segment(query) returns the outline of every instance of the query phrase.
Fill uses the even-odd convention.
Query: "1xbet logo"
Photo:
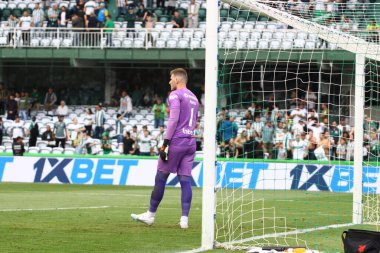
[[[59,182],[63,183],[67,183],[69,184],[70,182],[64,170],[64,168],[73,160],[71,159],[64,159],[60,161],[58,159],[54,158],[40,158],[34,165],[34,170],[36,170],[35,179],[34,177],[34,182],[50,182],[53,178],[57,178]],[[49,164],[52,169],[49,174],[47,174],[43,179],[42,177],[46,162]]]
[[[290,172],[290,176],[293,177],[291,188],[293,190],[307,190],[314,185],[320,190],[323,191],[330,191],[330,189],[326,182],[324,178],[324,175],[333,167],[325,165],[320,168],[314,165],[298,165]],[[303,183],[300,187],[301,178],[304,173],[305,175],[304,168],[306,168],[307,172],[308,173],[306,173],[309,177],[305,183]]]

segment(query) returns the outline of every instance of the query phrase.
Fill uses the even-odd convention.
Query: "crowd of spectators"
[[[63,120],[69,118],[69,108],[62,99],[59,103],[53,88],[48,88],[45,94],[40,93],[37,89],[33,89],[30,96],[28,92],[9,92],[4,85],[0,83],[0,114],[4,116],[8,122],[13,122],[6,130],[2,117],[0,120],[0,147],[2,143],[3,135],[9,135],[15,143],[27,138],[27,147],[36,147],[38,138],[45,142],[49,148],[60,147],[64,149],[68,147],[74,148],[76,154],[109,154],[115,150],[126,155],[140,155],[147,156],[156,155],[164,140],[165,128],[164,124],[169,112],[167,105],[162,98],[156,95],[152,97],[152,103],[147,107],[153,117],[152,128],[148,131],[148,126],[144,125],[140,130],[135,124],[130,132],[125,130],[126,125],[134,119],[133,101],[126,91],[122,90],[116,103],[118,107],[117,112],[113,114],[111,123],[105,120],[106,112],[102,103],[97,104],[94,112],[90,107],[86,109],[85,116],[81,115],[81,123],[78,119],[79,115],[71,118],[70,123],[67,123]],[[199,121],[196,128],[197,150],[202,150],[203,133]],[[46,117],[50,117],[52,124],[46,124],[42,125],[37,122],[36,113],[41,111],[45,112]],[[56,118],[55,123],[52,118]],[[40,131],[41,126],[44,130]]]
[[[354,152],[354,129],[344,118],[338,122],[334,114],[330,112],[327,104],[321,104],[320,109],[316,107],[317,97],[310,88],[301,100],[296,97],[289,99],[286,108],[279,108],[272,97],[266,101],[254,102],[247,110],[240,122],[236,122],[235,116],[229,115],[229,111],[224,108],[218,113],[218,136],[219,156],[224,157],[278,159],[311,160],[327,161],[332,160],[348,161],[353,160]],[[380,124],[365,115],[363,153],[364,160],[375,161],[380,161]]]

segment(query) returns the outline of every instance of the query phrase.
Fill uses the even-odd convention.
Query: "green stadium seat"
[[[159,22],[169,22],[170,21],[169,16],[164,15],[159,18]]]
[[[239,17],[237,20],[237,21],[244,22],[248,20],[246,17]]]
[[[228,16],[228,9],[221,9],[220,12],[220,18],[227,18]]]
[[[125,21],[125,17],[122,15],[121,15],[117,17],[116,21],[119,22],[124,22]]]
[[[230,10],[229,17],[231,17],[231,18],[236,20],[237,19],[239,15],[239,11],[235,9],[231,9],[233,10]]]
[[[248,21],[258,21],[258,17],[254,15],[251,15],[248,19]]]
[[[239,17],[239,18],[243,18],[247,20],[249,18],[250,14],[251,13],[247,10],[242,10],[241,12],[240,10]]]
[[[199,19],[203,20],[201,21],[205,20],[206,16],[206,9],[202,8],[203,9],[199,9],[198,15]]]
[[[259,21],[269,21],[269,18],[265,16],[260,16],[259,19]]]
[[[188,17],[187,16],[187,10],[183,8],[179,8],[178,11],[179,12],[181,17],[184,18]]]
[[[22,16],[22,10],[19,8],[14,8],[12,11],[12,15],[17,17],[18,18]]]
[[[10,16],[12,12],[11,9],[7,8],[4,8],[2,11],[2,18],[3,20],[7,20],[9,16]]]
[[[164,16],[164,14],[163,10],[159,8],[160,9],[155,9],[154,12],[156,14],[157,18],[160,18],[163,14]]]

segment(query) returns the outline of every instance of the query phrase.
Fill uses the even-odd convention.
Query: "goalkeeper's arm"
[[[171,139],[174,134],[179,119],[180,109],[180,104],[175,102],[171,104],[170,109],[170,113],[166,134],[165,132],[164,142],[161,148],[160,147],[160,152],[159,154],[161,158],[164,162],[168,160],[168,154],[169,144]]]

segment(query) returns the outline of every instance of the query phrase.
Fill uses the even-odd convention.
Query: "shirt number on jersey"
[[[189,123],[189,127],[192,127],[193,116],[194,112],[194,108],[191,108],[191,111]]]

